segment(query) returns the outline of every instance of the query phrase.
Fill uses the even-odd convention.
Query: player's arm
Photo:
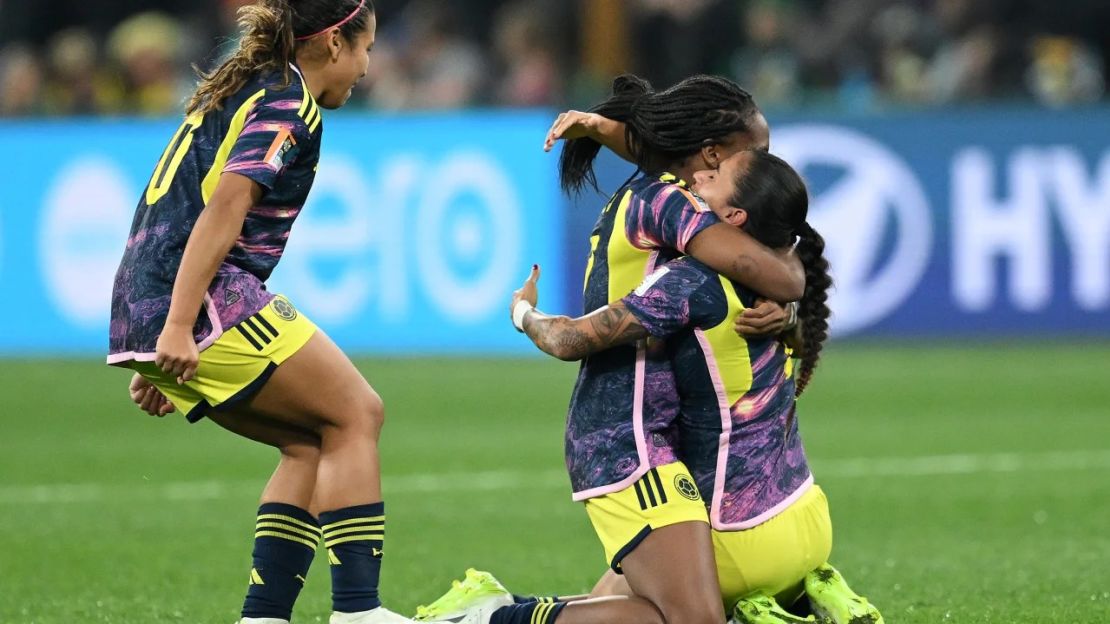
[[[510,309],[515,326],[529,337],[536,346],[546,353],[563,361],[575,361],[617,345],[629,343],[648,336],[648,332],[632,313],[619,301],[581,317],[576,318],[548,315],[534,308],[538,301],[537,284],[540,272],[536,265],[522,288],[514,292]]]
[[[179,384],[193,379],[200,358],[193,334],[193,329],[206,292],[222,262],[239,236],[248,211],[261,198],[262,188],[249,178],[235,173],[223,173],[208,203],[201,213],[190,234],[174,284],[168,316],[156,347],[156,363],[165,373],[177,376]]]
[[[594,113],[569,110],[559,115],[550,129],[545,139],[544,151],[550,151],[558,140],[570,140],[580,138],[588,138],[606,147],[628,162],[634,162],[626,143],[626,124]]]
[[[763,245],[737,227],[721,222],[709,226],[694,235],[686,245],[685,252],[721,274],[775,301],[786,302],[799,300],[803,295],[805,284],[805,274],[800,261],[792,250],[773,250]]]

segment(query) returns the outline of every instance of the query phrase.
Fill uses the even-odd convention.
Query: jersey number
[[[203,114],[196,113],[187,117],[184,122],[179,128],[166,148],[157,166],[146,191],[145,198],[147,205],[153,205],[163,197],[168,191],[175,175],[192,141],[194,132],[199,128],[203,120]]]

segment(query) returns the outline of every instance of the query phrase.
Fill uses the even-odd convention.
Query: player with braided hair
[[[718,171],[701,171],[694,176],[700,194],[723,222],[742,229],[770,248],[787,248],[795,244],[807,273],[807,288],[799,306],[803,329],[797,337],[801,358],[796,370],[790,347],[775,337],[744,338],[733,331],[729,321],[757,298],[752,290],[724,277],[690,256],[665,263],[632,293],[602,309],[577,319],[544,315],[535,309],[537,270],[515,295],[513,305],[526,302],[520,325],[540,349],[563,360],[580,359],[627,342],[649,338],[662,339],[675,375],[681,415],[676,423],[682,442],[679,457],[695,481],[688,493],[706,492],[721,596],[739,623],[815,621],[787,614],[776,600],[794,604],[805,588],[814,612],[836,624],[882,622],[877,610],[851,590],[827,560],[831,549],[831,527],[826,499],[810,473],[794,416],[796,399],[810,379],[827,333],[827,292],[831,285],[823,240],[807,221],[808,193],[800,176],[785,162],[765,151],[744,151],[725,160]],[[588,501],[586,506],[610,558],[620,557],[620,549],[641,526],[626,519],[639,502],[631,492]],[[629,593],[629,584],[610,572],[599,586],[607,593]],[[669,465],[654,469],[664,482],[683,479]]]
[[[733,619],[742,624],[817,623],[815,616],[797,616],[782,609],[777,600],[793,603],[806,588],[812,610],[833,624],[881,623],[879,612],[850,589],[836,570],[826,563],[831,547],[831,525],[824,493],[813,484],[794,417],[797,375],[789,347],[774,337],[744,338],[733,332],[730,320],[757,298],[754,292],[688,256],[665,263],[630,294],[579,319],[546,315],[536,310],[538,266],[512,300],[514,322],[542,351],[566,361],[598,356],[619,345],[651,339],[649,352],[663,355],[675,378],[679,412],[671,431],[657,432],[651,442],[659,447],[671,443],[673,432],[681,439],[677,461],[652,468],[630,488],[586,500],[586,508],[613,568],[594,590],[594,598],[562,598],[550,603],[561,624],[613,621],[672,621],[667,604],[642,591],[646,577],[664,585],[673,583],[673,569],[684,565],[679,558],[644,571],[644,547],[665,536],[687,548],[683,555],[716,565],[715,600],[731,607]],[[806,221],[809,194],[797,173],[780,159],[763,151],[744,151],[722,161],[719,171],[700,171],[693,176],[708,204],[723,222],[742,229],[770,248],[788,248],[804,238],[803,262],[811,281],[801,305],[814,332],[801,333],[802,366],[809,376],[826,335],[828,274],[820,237]],[[511,609],[512,596],[490,574],[469,570],[465,581],[419,613],[428,621],[464,617],[464,623],[488,621],[476,616],[484,608]],[[682,534],[668,533],[670,517],[696,517],[690,510],[708,511],[713,554],[699,552],[696,543],[681,543]],[[645,401],[660,402],[666,397],[650,396]]]

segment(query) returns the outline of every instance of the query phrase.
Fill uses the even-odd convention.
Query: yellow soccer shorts
[[[154,362],[130,361],[131,368],[145,377],[173,402],[176,408],[184,414],[189,422],[195,422],[204,417],[208,410],[230,406],[250,396],[264,385],[276,368],[305,345],[317,329],[316,325],[293,307],[287,299],[279,295],[257,313],[225,331],[214,343],[200,353],[199,363],[195,377],[182,385],[159,369]]]
[[[651,469],[631,486],[616,492],[585,500],[586,511],[604,549],[606,560],[615,572],[621,573],[620,561],[631,552],[655,529],[689,521],[709,522],[705,504],[689,471],[682,462],[675,462]]]
[[[799,597],[805,575],[827,561],[832,547],[832,531],[826,496],[819,486],[814,485],[789,507],[766,522],[750,529],[735,531],[713,531],[713,540],[722,597],[726,608],[730,609],[737,600],[758,591],[779,598],[783,604],[789,604]]]

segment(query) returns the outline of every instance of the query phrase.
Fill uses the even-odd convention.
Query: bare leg
[[[311,506],[317,475],[317,467],[320,455],[320,437],[313,432],[292,426],[241,410],[210,410],[208,417],[222,428],[252,440],[277,448],[281,454],[279,463],[262,493],[260,503],[279,502],[290,504],[307,510],[314,515],[319,512]]]
[[[654,530],[620,563],[629,586],[635,594],[648,600],[658,608],[667,624],[720,624],[726,620],[721,599],[709,525],[701,522],[684,522]]]
[[[610,596],[571,601],[556,618],[557,624],[665,624],[662,614],[652,603],[640,597],[628,596]]]
[[[314,433],[321,442],[315,490],[309,495],[315,507],[322,511],[381,501],[380,479],[377,443],[385,417],[381,400],[351,362],[323,332],[317,331],[305,346],[283,363],[246,406],[249,411],[271,420]]]
[[[590,593],[590,597],[613,596],[629,596],[634,595],[625,577],[616,573],[612,569],[608,569],[599,580]]]

